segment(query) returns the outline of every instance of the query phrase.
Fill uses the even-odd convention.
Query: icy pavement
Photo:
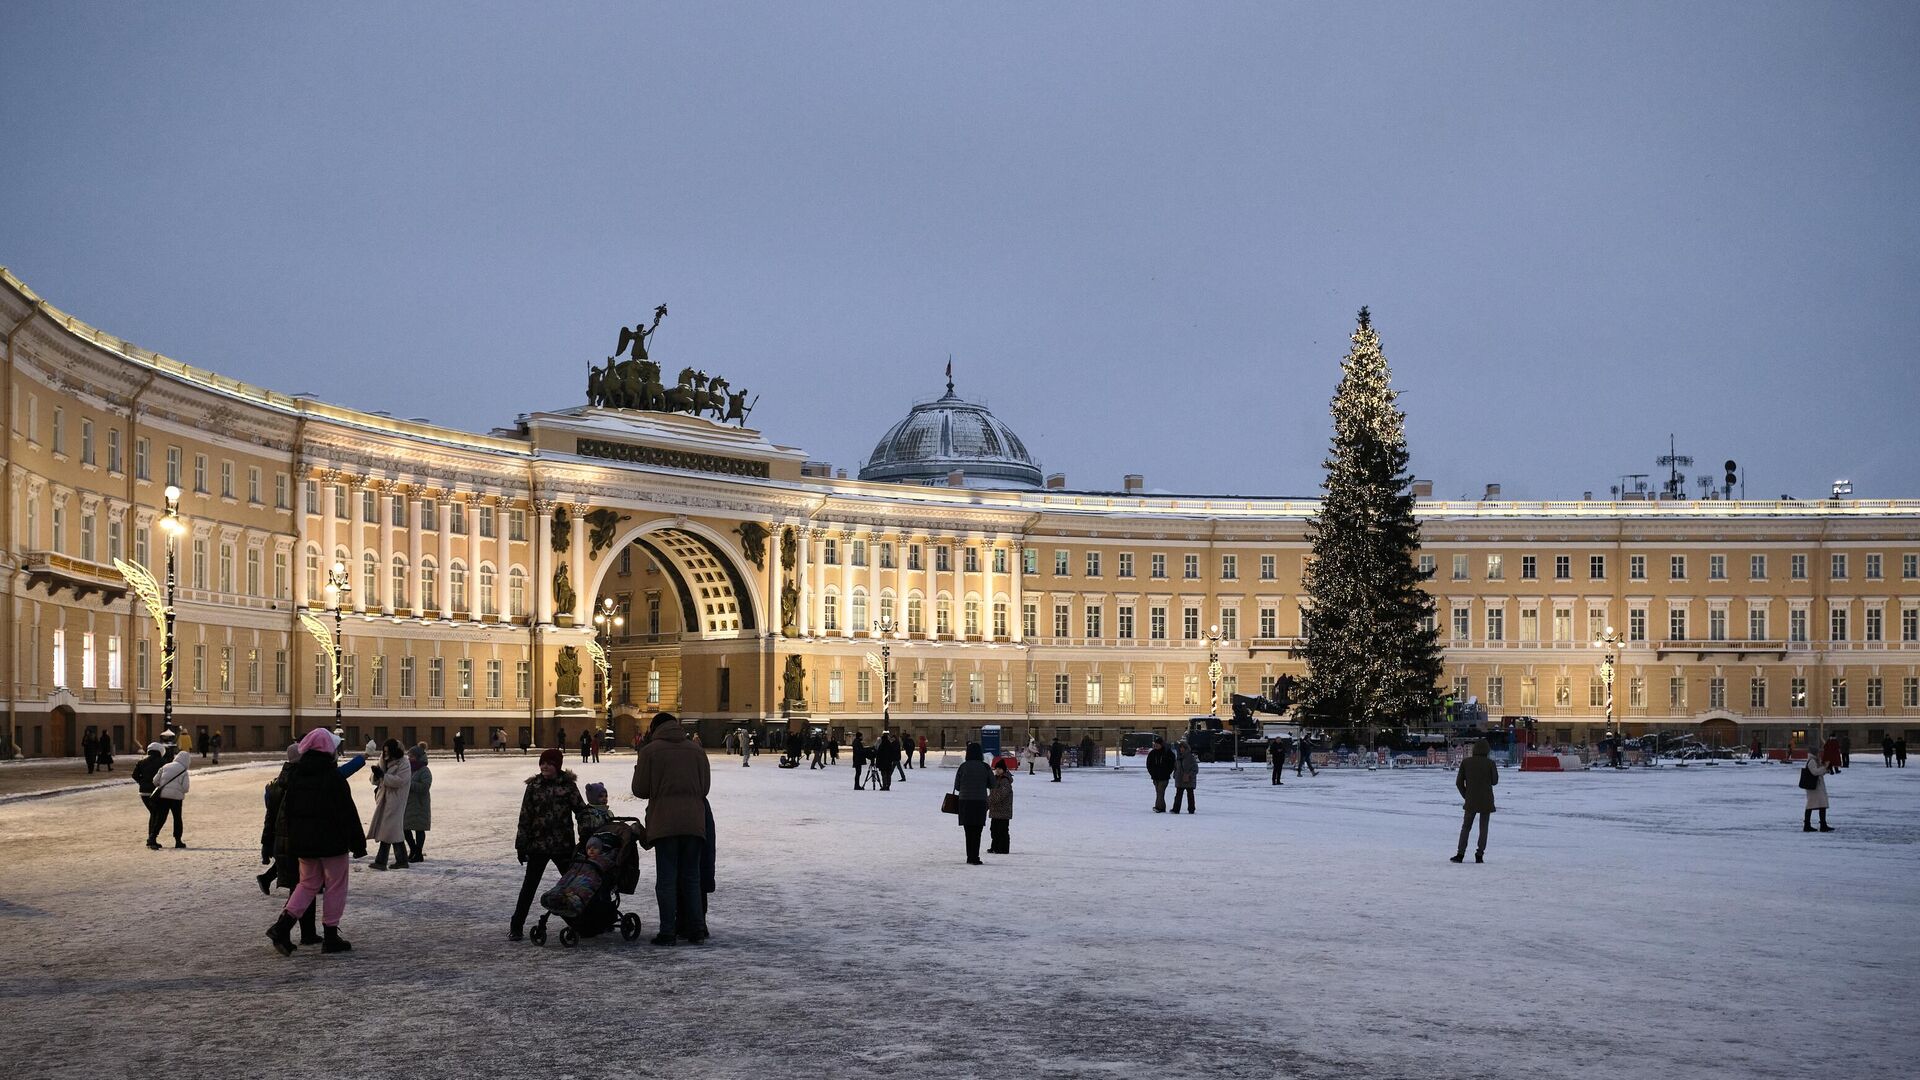
[[[0,806],[0,1043],[7,1077],[732,1077],[1452,1077],[1865,1078],[1915,1075],[1906,1026],[1920,991],[1920,773],[1864,764],[1832,780],[1834,834],[1803,835],[1794,770],[1773,764],[1501,777],[1487,865],[1449,864],[1460,815],[1445,773],[1327,772],[1272,788],[1260,770],[1205,772],[1196,817],[1155,815],[1138,769],[1019,779],[1011,856],[963,866],[960,829],[936,808],[952,771],[915,772],[888,793],[855,792],[845,765],[827,774],[713,759],[721,865],[708,945],[668,948],[597,937],[572,950],[504,940],[519,870],[510,847],[521,785],[534,760],[481,754],[462,764],[438,756],[428,861],[400,874],[354,869],[346,956],[275,955],[262,935],[285,894],[263,899],[254,883],[264,767],[197,778],[186,806],[188,851],[143,849],[143,812],[130,789],[92,791]],[[630,755],[579,769],[616,792],[616,811],[629,812]],[[654,931],[650,860],[634,905]],[[354,782],[363,815],[372,809],[364,775]]]

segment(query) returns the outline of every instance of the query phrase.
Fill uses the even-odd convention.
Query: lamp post
[[[184,524],[179,514],[180,488],[170,484],[164,490],[164,512],[160,524],[166,536],[167,547],[163,645],[161,664],[163,691],[163,731],[171,729],[173,725],[174,676],[176,657],[176,615],[175,611],[176,571],[176,539],[184,530]]]
[[[601,599],[601,610],[594,615],[596,633],[601,641],[603,655],[618,630],[624,627],[624,617],[617,613],[615,599],[609,596]],[[612,730],[612,725],[612,673],[610,662],[602,677],[604,701],[606,712],[605,729]]]
[[[1606,724],[1613,748],[1613,756],[1616,763],[1621,761],[1621,732],[1615,731],[1614,696],[1613,690],[1615,671],[1614,665],[1617,652],[1625,640],[1609,625],[1604,628],[1604,634],[1593,643],[1596,648],[1604,650],[1599,672],[1604,684]]]
[[[1219,695],[1221,670],[1219,660],[1219,644],[1221,637],[1219,625],[1210,625],[1206,637],[1208,644],[1208,672],[1211,690],[1211,698],[1210,715],[1217,717],[1219,712]]]
[[[875,622],[874,630],[881,638],[881,663],[882,685],[880,689],[882,712],[883,730],[890,730],[890,639],[896,628],[894,621],[891,617],[882,616]]]
[[[349,569],[344,561],[335,561],[330,568],[325,590],[333,599],[335,618],[333,648],[334,652],[333,697],[335,708],[335,728],[341,727],[342,714],[344,663],[343,610],[351,590]]]

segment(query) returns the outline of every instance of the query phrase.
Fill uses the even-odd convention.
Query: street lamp
[[[601,609],[593,618],[596,625],[596,634],[601,638],[603,654],[617,632],[624,627],[624,617],[616,612],[616,601],[611,596],[602,598]],[[613,689],[610,663],[603,672],[603,692],[606,709],[606,730],[612,730]]]
[[[1611,625],[1604,628],[1604,634],[1594,642],[1594,647],[1604,650],[1603,657],[1599,670],[1604,685],[1606,720],[1609,737],[1612,741],[1614,762],[1618,763],[1622,760],[1621,743],[1621,733],[1614,730],[1614,696],[1613,689],[1615,672],[1614,665],[1616,655],[1624,640]]]
[[[164,513],[159,524],[166,536],[167,554],[162,665],[163,703],[163,731],[173,728],[173,696],[176,655],[175,612],[176,568],[176,540],[184,530],[184,524],[179,514],[180,488],[170,484],[164,490]]]
[[[344,561],[335,561],[329,569],[325,590],[333,600],[335,617],[334,642],[333,698],[335,706],[336,729],[341,726],[342,714],[344,659],[344,642],[342,626],[343,610],[351,591],[349,568]]]
[[[890,639],[896,628],[894,620],[887,616],[882,616],[875,622],[874,630],[881,638],[881,664],[882,684],[881,689],[883,730],[890,730]]]

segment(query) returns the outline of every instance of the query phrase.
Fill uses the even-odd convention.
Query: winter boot
[[[316,911],[319,905],[317,899],[299,919],[300,933],[299,944],[308,946],[322,944],[323,940],[317,929],[317,920]]]
[[[1475,852],[1475,863],[1484,863],[1484,854],[1481,852]]]
[[[275,870],[269,869],[270,870],[256,876],[256,882],[264,895],[271,895],[271,887],[275,874]]]
[[[270,940],[276,950],[283,956],[289,956],[297,949],[291,938],[291,931],[296,921],[294,917],[283,910],[275,924],[266,931],[266,935]]]
[[[1463,863],[1465,856],[1464,852],[1461,852],[1450,858],[1449,861],[1455,863]]]
[[[345,939],[340,936],[337,926],[325,926],[322,947],[323,954],[350,952],[352,947]]]

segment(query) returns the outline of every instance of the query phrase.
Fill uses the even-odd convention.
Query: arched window
[[[907,633],[912,634],[919,634],[924,632],[924,601],[919,595],[911,595],[907,601]]]
[[[432,558],[423,558],[420,568],[420,608],[424,613],[439,610],[437,585],[438,585],[437,568]]]
[[[510,569],[509,580],[509,617],[516,619],[524,617],[527,613],[526,576],[518,566]]]
[[[393,606],[397,609],[404,609],[408,607],[408,566],[405,557],[396,555],[391,563],[391,596]]]
[[[370,610],[380,608],[380,577],[378,555],[372,552],[368,552],[363,555],[362,566],[362,594],[361,599],[365,607]]]
[[[305,597],[308,602],[316,602],[322,593],[319,574],[320,556],[318,546],[310,543],[306,548],[304,573],[305,583]]]
[[[463,615],[468,611],[467,598],[467,570],[462,562],[456,560],[450,563],[448,572],[449,582],[449,606],[453,612]]]
[[[964,601],[963,616],[964,620],[963,625],[965,635],[969,637],[978,637],[980,633],[980,624],[981,608],[980,601],[975,597],[969,597]]]
[[[942,595],[936,600],[935,615],[935,635],[949,638],[952,634],[952,601],[946,596]]]
[[[828,631],[835,631],[839,629],[838,610],[838,595],[830,588],[822,595],[822,629]]]
[[[479,569],[479,588],[480,610],[482,615],[490,617],[497,615],[495,580],[495,572],[492,566],[484,564]]]
[[[877,618],[880,623],[894,623],[896,618],[896,611],[895,598],[891,590],[886,590],[881,593],[879,600]]]
[[[865,632],[868,628],[868,607],[866,591],[862,588],[856,586],[851,592],[850,614],[852,630],[857,633]]]

